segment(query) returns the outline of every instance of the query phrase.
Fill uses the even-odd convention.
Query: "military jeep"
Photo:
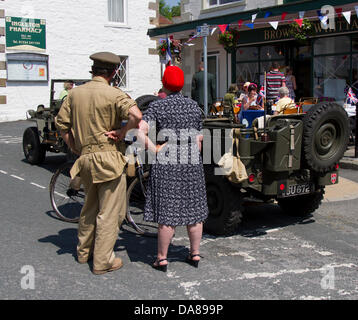
[[[23,138],[23,150],[26,160],[31,164],[39,164],[45,161],[46,151],[57,153],[61,152],[70,155],[66,143],[64,142],[55,126],[55,118],[62,104],[64,99],[58,99],[59,94],[63,89],[63,84],[68,80],[54,79],[51,82],[50,102],[48,107],[42,104],[37,106],[37,110],[28,110],[26,116],[28,120],[36,122],[36,126],[29,127],[24,131]],[[90,80],[72,80],[75,86],[80,85]]]
[[[210,118],[204,119],[204,134],[203,153],[208,152],[212,154],[211,159],[215,160],[214,154],[216,151],[216,160],[204,165],[206,181],[209,216],[204,225],[204,230],[208,233],[218,235],[230,235],[235,233],[242,220],[242,216],[248,199],[260,202],[277,203],[286,214],[304,217],[314,212],[320,205],[325,193],[325,186],[338,183],[339,162],[346,150],[349,138],[348,118],[344,109],[338,104],[331,102],[322,102],[311,106],[307,112],[264,117],[264,126],[260,127],[256,120],[250,128],[242,124],[235,124],[228,118]],[[237,153],[230,132],[239,129],[239,155],[246,168],[248,179],[238,184],[229,182],[226,176],[216,174],[217,164],[219,157],[227,152],[225,144],[231,146],[232,153]],[[155,99],[148,96],[138,105],[144,112],[149,103]]]

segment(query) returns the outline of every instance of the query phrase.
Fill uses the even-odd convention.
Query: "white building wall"
[[[147,37],[147,29],[155,27],[149,23],[151,17],[156,17],[156,11],[148,9],[150,0],[128,0],[128,24],[123,27],[113,27],[107,23],[107,0],[99,0],[95,1],[81,0],[72,1],[66,0],[38,0],[34,1],[13,0],[1,2],[0,9],[5,9],[5,16],[26,17],[46,20],[46,53],[49,57],[49,81],[45,83],[37,82],[7,82],[6,88],[0,88],[0,95],[7,95],[7,103],[0,105],[0,121],[12,121],[26,118],[26,110],[36,108],[40,103],[48,107],[50,95],[50,79],[65,79],[69,78],[88,79],[92,76],[89,72],[93,61],[88,58],[93,53],[101,51],[110,51],[116,54],[129,57],[128,74],[128,88],[123,89],[134,99],[141,95],[153,93],[161,87],[159,56],[149,54],[147,49],[156,47],[156,42]],[[0,56],[0,61],[5,61],[5,55],[3,52]],[[6,78],[6,71],[1,71],[0,77]],[[1,26],[5,26],[4,19],[0,19]],[[0,43],[5,43],[5,39],[1,36]],[[7,50],[6,53],[19,52],[12,50]]]

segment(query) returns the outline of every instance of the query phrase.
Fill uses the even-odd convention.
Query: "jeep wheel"
[[[305,163],[308,167],[314,171],[323,173],[332,170],[339,161],[342,158],[347,147],[349,137],[348,118],[344,109],[339,105],[335,103],[327,103],[320,103],[312,107],[303,118],[304,125],[303,146],[303,155]]]
[[[26,160],[31,164],[39,164],[45,161],[46,149],[41,144],[39,140],[38,133],[38,131],[36,127],[30,127],[25,130],[25,131],[23,135],[23,150]]]
[[[139,97],[135,100],[139,109],[143,112],[147,109],[150,103],[156,100],[157,100],[161,99],[157,96],[153,95],[144,95]]]
[[[304,217],[314,212],[320,205],[324,197],[324,187],[320,187],[320,189],[316,190],[314,193],[310,194],[280,199],[277,200],[279,205],[284,212],[289,215],[299,217]]]
[[[235,233],[242,219],[242,205],[241,201],[242,199],[240,189],[234,188],[226,178],[222,176],[207,175],[206,180],[207,198],[209,210],[209,214],[208,218],[204,224],[204,231],[210,234],[217,235],[229,236]]]

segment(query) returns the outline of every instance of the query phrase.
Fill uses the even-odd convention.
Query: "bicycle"
[[[63,221],[76,223],[79,219],[80,213],[84,203],[85,196],[83,188],[81,188],[78,190],[73,189],[70,185],[71,180],[70,175],[70,169],[72,168],[74,161],[68,161],[63,164],[56,170],[51,179],[49,188],[51,205],[54,210],[56,215]]]
[[[73,189],[70,184],[71,180],[70,173],[74,161],[68,161],[59,167],[53,175],[49,186],[51,204],[57,216],[63,221],[75,223],[79,221],[80,213],[84,203],[85,197],[84,190],[82,184],[79,190]],[[140,160],[136,150],[133,155],[135,159],[135,176],[127,181],[127,209],[125,223],[133,228],[138,234],[153,237],[157,235],[156,224],[143,221],[143,217],[146,192],[146,187],[149,175],[149,168],[144,166]]]

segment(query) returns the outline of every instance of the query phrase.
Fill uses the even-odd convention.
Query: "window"
[[[238,2],[242,2],[244,0],[207,0],[207,7],[210,7],[222,5],[230,3]]]
[[[126,14],[127,0],[107,0],[108,16],[108,22],[112,23],[116,23],[125,24],[126,22]]]
[[[128,86],[128,57],[126,56],[119,56],[121,61],[120,65],[119,66],[116,71],[116,73],[114,77],[114,86],[120,87],[123,88],[127,88]]]
[[[347,36],[340,36],[336,37],[333,37],[317,39],[314,43],[314,55],[329,54],[333,54],[345,52],[349,52],[350,50],[350,38]]]

